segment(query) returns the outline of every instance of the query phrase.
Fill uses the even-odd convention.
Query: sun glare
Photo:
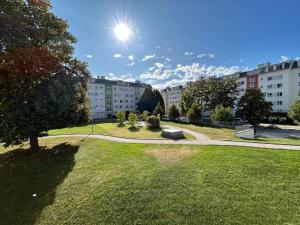
[[[127,24],[124,23],[120,23],[116,25],[114,29],[114,32],[117,38],[121,41],[125,42],[127,41],[132,37],[133,33],[132,31]]]

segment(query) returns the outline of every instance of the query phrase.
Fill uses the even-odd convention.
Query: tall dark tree
[[[159,103],[163,110],[164,108],[165,110],[165,106],[163,98],[160,92],[158,91],[160,90],[155,89],[153,90],[156,101],[156,105]]]
[[[164,110],[162,106],[161,107],[160,102],[158,102],[156,106],[154,111],[154,115],[157,115],[155,116],[160,115],[160,116],[164,115]]]
[[[236,115],[249,121],[249,123],[255,125],[259,123],[262,120],[270,115],[272,111],[272,103],[265,100],[265,95],[258,89],[247,89],[244,95],[242,96],[237,105],[237,110]]]
[[[4,142],[5,146],[19,144],[29,139],[30,143],[30,149],[33,151],[39,150],[38,137],[45,134],[47,130],[64,126],[88,121],[89,115],[87,94],[87,85],[90,75],[85,64],[77,60],[73,56],[73,49],[72,44],[75,43],[75,39],[68,31],[68,24],[63,20],[57,17],[49,11],[51,6],[48,1],[44,0],[2,0],[0,6],[0,110],[0,142]]]
[[[155,108],[157,103],[156,102],[156,96],[154,94],[153,90],[151,86],[146,86],[146,87],[138,103],[137,102],[137,107],[138,111],[143,112],[143,111],[147,111],[153,113],[153,112]]]
[[[238,95],[238,85],[235,79],[227,78],[229,79],[224,79],[213,77],[206,78],[204,77],[200,77],[199,80],[190,83],[184,93],[181,100],[181,105],[180,103],[182,113],[186,113],[193,103],[196,103],[203,107],[204,110],[213,110],[217,105],[221,104],[225,107],[233,107]]]

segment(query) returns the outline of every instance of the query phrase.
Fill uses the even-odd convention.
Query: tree
[[[144,121],[146,121],[148,116],[149,116],[150,113],[149,112],[145,110],[145,112],[144,110],[142,116]]]
[[[206,78],[201,76],[197,81],[189,83],[189,84],[182,96],[181,102],[180,104],[182,113],[186,113],[193,103],[196,103],[203,107],[204,110],[213,110],[216,105],[223,104],[224,107],[233,107],[239,93],[238,89],[238,85],[235,79],[229,78],[224,79],[213,77]]]
[[[189,110],[188,109],[187,116],[190,122],[197,123],[201,119],[202,115],[202,111],[199,105],[195,103],[194,102]]]
[[[211,116],[211,117],[213,121],[228,122],[232,122],[233,120],[233,115],[230,107],[225,107],[221,104],[222,105],[217,105],[214,110]]]
[[[154,115],[158,116],[159,115],[164,115],[164,111],[162,105],[161,107],[160,102],[158,102],[157,106],[156,106],[154,111]]]
[[[300,101],[297,101],[293,103],[290,107],[290,109],[288,113],[288,116],[295,121],[295,122],[300,123]]]
[[[153,92],[153,90],[151,86],[146,86],[146,87],[138,103],[137,104],[138,111],[142,112],[143,111],[147,110],[149,112],[153,112],[154,108],[155,110],[156,102],[156,98]]]
[[[162,108],[163,110],[163,112],[159,114],[163,115],[164,113],[164,111],[165,107],[163,98],[160,92],[158,91],[160,90],[154,89],[153,92],[155,97],[156,103],[156,107],[159,103]]]
[[[179,116],[180,116],[179,111],[176,106],[177,105],[172,105],[169,110],[169,114],[168,115],[170,120],[173,121],[177,120]]]
[[[138,120],[138,115],[137,117],[136,113],[132,112],[129,113],[128,121],[131,127],[131,128],[135,127],[135,125]]]
[[[68,27],[67,23],[50,12],[50,5],[48,1],[44,0],[13,1],[5,0],[0,3],[0,19],[1,23],[0,30],[0,123],[0,142],[4,142],[6,146],[19,144],[29,139],[31,151],[39,150],[38,137],[46,134],[49,129],[59,128],[66,126],[89,121],[89,107],[87,95],[87,84],[90,77],[86,64],[82,63],[73,57],[73,49],[72,44],[75,43],[75,38],[67,31]]]
[[[272,110],[272,103],[265,100],[265,95],[258,89],[247,89],[245,93],[240,99],[237,105],[237,110],[236,115],[240,117],[248,120],[250,124],[256,125],[258,123],[264,118],[269,116],[271,114]]]
[[[117,122],[120,124],[118,125],[123,125],[123,124],[125,121],[125,112],[120,111],[116,114],[117,120]]]

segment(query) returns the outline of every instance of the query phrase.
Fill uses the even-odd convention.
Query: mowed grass
[[[0,148],[0,225],[25,224],[172,224],[234,225],[238,224],[245,225],[300,224],[300,151],[281,151],[240,147],[224,146],[197,146],[126,144],[109,142],[100,140],[71,138],[67,140],[59,138],[42,139],[42,145],[47,148],[43,151],[33,154],[27,154],[26,150],[27,146],[17,149],[6,149]],[[34,192],[37,196],[33,197]]]
[[[100,123],[95,123],[93,127],[93,134],[99,134],[112,136],[119,137],[131,138],[142,139],[164,139],[161,135],[161,128],[159,129],[148,129],[147,127],[143,127],[131,128],[128,123],[123,126],[119,126],[118,123],[114,122],[98,122]],[[59,129],[52,130],[48,131],[49,135],[72,134],[91,134],[92,132],[92,125],[84,125],[80,126],[77,126]],[[185,139],[191,140],[195,139],[192,135],[184,133]]]
[[[300,145],[300,139],[294,138],[274,138],[262,137],[258,137],[253,140],[242,139],[236,136],[235,134],[235,130],[230,128],[226,128],[214,127],[196,125],[190,124],[186,124],[173,122],[169,122],[163,121],[162,124],[175,126],[178,127],[189,129],[194,131],[199,132],[207,136],[213,140],[229,140],[233,141],[252,142],[264,143],[277,144],[298,145]]]

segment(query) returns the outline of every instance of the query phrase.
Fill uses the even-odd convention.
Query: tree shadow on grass
[[[20,148],[0,155],[0,222],[2,225],[9,224],[34,224],[41,213],[44,207],[53,203],[56,193],[56,189],[64,180],[72,170],[75,164],[75,156],[80,146],[63,143],[50,148],[43,150],[33,154],[28,154],[28,150]]]

